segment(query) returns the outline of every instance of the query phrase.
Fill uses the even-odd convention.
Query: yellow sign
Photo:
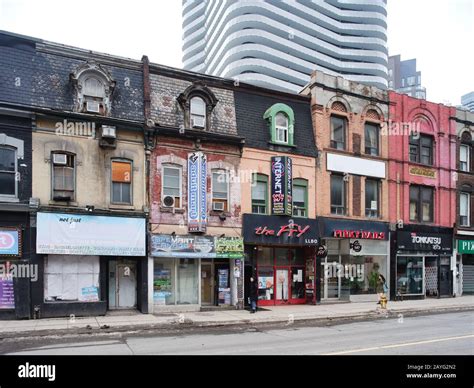
[[[409,173],[412,175],[422,176],[434,179],[436,179],[436,171],[431,169],[426,168],[417,166],[414,166],[409,168]]]

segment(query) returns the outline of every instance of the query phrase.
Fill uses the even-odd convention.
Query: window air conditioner
[[[100,105],[98,101],[87,101],[86,104],[86,111],[89,112],[96,113],[100,113]]]
[[[65,154],[53,154],[53,164],[60,165],[66,165],[67,163],[67,155]]]
[[[213,202],[213,210],[216,211],[224,211],[224,203],[222,202]]]
[[[205,122],[204,117],[193,117],[191,120],[191,124],[192,128],[198,128],[203,129],[205,126]]]
[[[171,196],[165,196],[162,201],[164,206],[167,207],[173,207],[174,205],[174,198]]]

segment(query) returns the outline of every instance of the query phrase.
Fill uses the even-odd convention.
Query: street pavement
[[[325,326],[314,326],[307,322],[282,323],[278,328],[267,328],[256,325],[238,329],[234,326],[212,327],[203,327],[186,332],[161,334],[151,333],[147,335],[131,332],[116,333],[87,339],[67,338],[41,338],[20,340],[16,342],[0,343],[0,353],[20,355],[474,355],[474,316],[472,311],[408,317],[399,317]]]

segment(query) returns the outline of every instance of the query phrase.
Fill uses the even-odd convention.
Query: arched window
[[[206,125],[206,103],[202,98],[198,97],[192,97],[190,103],[190,123],[191,128],[205,129]]]
[[[263,117],[268,121],[270,129],[270,134],[271,142],[280,145],[294,146],[294,112],[287,104],[277,103],[270,107],[265,113]]]
[[[288,143],[288,118],[285,114],[280,112],[276,115],[275,119],[276,139],[277,142]]]

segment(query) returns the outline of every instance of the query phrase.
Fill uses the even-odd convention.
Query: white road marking
[[[395,344],[378,346],[374,347],[350,350],[334,352],[323,354],[326,355],[339,355],[363,352],[375,350],[395,348],[433,343],[447,341],[463,339],[470,338],[474,338],[474,335],[464,335],[466,336],[461,336],[441,338],[421,341],[412,342]]]

